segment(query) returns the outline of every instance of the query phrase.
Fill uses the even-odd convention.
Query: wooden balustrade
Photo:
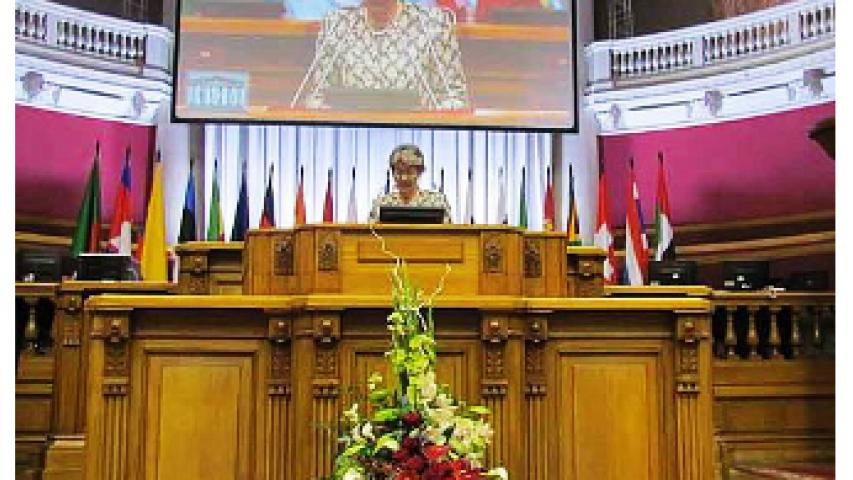
[[[791,360],[804,356],[815,357],[834,355],[834,345],[825,340],[828,335],[834,338],[834,292],[811,293],[797,292],[736,292],[714,291],[711,296],[714,312],[714,341],[716,357],[723,360]]]
[[[15,387],[16,431],[16,477],[21,478],[37,478],[44,462],[44,447],[51,429],[51,414],[53,409],[54,363],[54,313],[56,309],[57,283],[16,283],[16,383]]]

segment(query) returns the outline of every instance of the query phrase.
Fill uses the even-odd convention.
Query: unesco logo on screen
[[[187,102],[190,107],[222,110],[243,111],[247,108],[249,74],[244,72],[191,71],[187,74],[188,88],[188,95]]]

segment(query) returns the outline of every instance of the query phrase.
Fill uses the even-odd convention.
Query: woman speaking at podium
[[[395,191],[381,196],[374,200],[368,222],[375,222],[379,220],[381,207],[392,206],[405,206],[442,208],[444,212],[444,223],[451,223],[450,206],[445,195],[440,192],[419,189],[418,180],[425,170],[423,154],[417,146],[412,144],[403,144],[394,148],[389,159],[394,181]]]
[[[455,110],[469,107],[466,81],[462,65],[460,48],[454,33],[455,19],[452,11],[438,7],[428,7],[398,0],[363,0],[361,6],[340,8],[325,16],[317,39],[315,56],[290,105],[312,109],[365,110]]]

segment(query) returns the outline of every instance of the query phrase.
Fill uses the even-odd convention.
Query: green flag
[[[524,167],[522,168],[521,185],[520,201],[519,222],[519,226],[526,229],[528,226],[528,216],[527,211],[526,192],[525,169]]]
[[[212,192],[211,197],[209,220],[207,233],[206,237],[208,241],[224,241],[224,234],[222,222],[222,216],[220,202],[220,197],[218,179],[218,160],[215,160],[214,166]]]
[[[96,143],[95,159],[89,176],[81,205],[77,216],[76,225],[72,239],[71,250],[71,256],[75,257],[84,252],[95,252],[99,251],[101,225],[100,200],[99,161],[100,156],[99,143]]]

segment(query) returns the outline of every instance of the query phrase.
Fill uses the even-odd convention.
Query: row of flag
[[[138,244],[136,256],[140,263],[142,278],[148,280],[166,280],[167,259],[162,178],[162,166],[158,152],[142,238]],[[628,202],[626,213],[626,235],[625,260],[622,270],[621,284],[645,285],[648,274],[649,246],[643,220],[632,158],[629,162]],[[79,212],[72,241],[71,254],[76,257],[82,252],[100,252],[100,180],[99,176],[100,146],[97,142],[95,157]],[[130,152],[127,148],[107,244],[107,251],[131,255],[131,185]],[[607,252],[604,268],[605,283],[617,284],[615,251],[609,216],[608,188],[604,166],[600,164],[596,226],[593,243]],[[655,228],[657,244],[653,254],[657,261],[674,257],[673,232],[662,153],[658,153],[659,164]],[[219,162],[215,159],[208,227],[203,239],[210,241],[225,241],[219,183]],[[199,240],[196,231],[195,181],[191,162],[188,177],[178,242]],[[234,241],[244,241],[249,227],[249,208],[245,161],[230,239]],[[581,245],[578,210],[574,186],[574,172],[569,164],[569,203],[566,230],[569,245]],[[271,164],[268,173],[260,221],[260,228],[275,228],[273,169]],[[549,167],[543,209],[544,230],[554,231],[555,208],[551,172]],[[307,223],[304,193],[304,169],[300,168],[294,215],[297,226]],[[334,223],[333,171],[329,168],[323,210],[323,223]],[[528,221],[525,169],[522,168],[521,188],[519,206],[519,226],[526,228]],[[465,222],[473,224],[473,176],[470,168],[468,174],[469,185],[464,216]],[[357,224],[355,180],[355,168],[353,168],[347,222]],[[506,194],[502,181],[497,205],[504,224],[508,223],[506,212]],[[390,193],[390,172],[386,177],[385,193]],[[444,191],[444,174],[442,170],[440,191]]]
[[[629,162],[628,190],[625,229],[625,257],[621,278],[617,282],[616,273],[616,259],[611,226],[609,222],[609,204],[607,195],[608,189],[603,163],[599,164],[598,205],[594,245],[604,249],[607,253],[604,265],[604,279],[607,284],[645,285],[648,279],[649,244],[645,229],[635,175],[633,157]],[[672,217],[668,197],[668,190],[664,165],[663,154],[659,152],[658,159],[659,164],[657,182],[655,230],[656,244],[654,251],[654,261],[675,259],[675,246],[673,238]]]
[[[167,281],[167,252],[166,248],[162,175],[162,168],[159,152],[154,166],[152,187],[147,210],[144,232],[139,242],[135,257],[140,265],[140,272],[143,279],[154,281]],[[99,165],[101,156],[99,143],[97,141],[93,164],[88,178],[71,243],[71,256],[76,257],[85,252],[101,252],[101,202]],[[132,255],[131,227],[132,223],[130,150],[128,146],[114,203],[114,211],[107,240],[107,252]]]

